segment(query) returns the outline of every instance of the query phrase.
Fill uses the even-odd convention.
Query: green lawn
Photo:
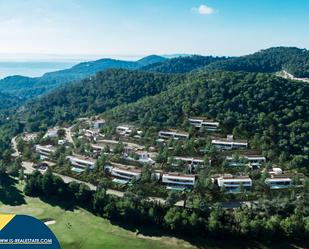
[[[37,198],[25,197],[21,191],[22,187],[16,180],[10,178],[7,182],[6,188],[0,188],[0,213],[27,214],[43,220],[56,220],[55,224],[50,225],[50,227],[58,238],[63,249],[135,249],[184,249],[196,248],[188,242],[172,237],[160,236],[160,231],[143,228],[143,232],[156,235],[151,237],[138,234],[134,231],[128,230],[116,225],[111,224],[108,220],[96,216],[83,209],[78,208],[72,209],[65,209],[57,205],[49,204]],[[198,248],[211,249],[239,249],[243,248],[258,249],[268,249],[272,248],[281,249],[297,249],[306,247],[283,241],[264,243],[259,243],[258,241],[242,240],[237,240],[227,241],[223,239],[204,239],[200,238],[192,240],[198,244]]]
[[[5,213],[26,214],[31,215],[40,219],[51,219],[56,221],[56,223],[49,226],[51,228],[60,242],[63,249],[73,249],[86,248],[84,249],[111,248],[142,249],[160,248],[164,249],[183,248],[195,248],[187,242],[173,238],[165,237],[150,237],[142,238],[134,232],[127,230],[115,225],[113,225],[107,220],[96,216],[82,209],[75,209],[70,211],[66,211],[58,206],[53,206],[44,202],[37,198],[33,198],[25,197],[26,204],[16,206],[0,205],[0,212]]]

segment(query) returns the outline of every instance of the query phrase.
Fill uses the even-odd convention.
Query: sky
[[[162,55],[171,54],[236,55],[248,54],[266,48],[274,46],[295,46],[309,49],[309,0],[161,0],[0,0],[0,59],[39,59],[44,58],[57,59],[61,58],[70,59],[109,57],[118,58],[135,58],[151,54],[158,54]]]

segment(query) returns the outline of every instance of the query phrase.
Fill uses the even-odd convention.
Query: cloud
[[[201,5],[198,7],[193,7],[192,10],[193,11],[199,14],[204,15],[209,15],[214,13],[215,11],[215,9],[206,5]]]

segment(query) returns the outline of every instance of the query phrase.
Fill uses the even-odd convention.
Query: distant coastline
[[[22,62],[18,61],[16,62],[10,61],[6,62],[4,61],[0,61],[0,79],[2,79],[9,76],[18,75],[26,76],[31,77],[39,77],[43,75],[44,73],[69,68],[78,63],[80,61],[71,61],[67,62],[61,61],[58,62],[54,61],[50,61]]]

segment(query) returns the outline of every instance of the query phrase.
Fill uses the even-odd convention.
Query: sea
[[[70,68],[75,65],[82,62],[88,61],[92,61],[104,58],[111,58],[115,59],[132,61],[133,60],[137,60],[145,56],[143,55],[135,55],[107,54],[85,55],[57,55],[23,54],[6,54],[0,53],[0,79],[10,76],[18,75],[32,77],[39,77],[46,73]]]
[[[5,62],[7,61],[0,61],[0,79],[2,79],[8,76],[20,75],[24,76],[33,77],[39,77],[46,73],[46,72],[50,72],[69,68],[79,63],[79,61],[71,61],[67,62],[61,61],[44,61],[26,62],[22,62],[18,61],[18,62],[11,61]]]

